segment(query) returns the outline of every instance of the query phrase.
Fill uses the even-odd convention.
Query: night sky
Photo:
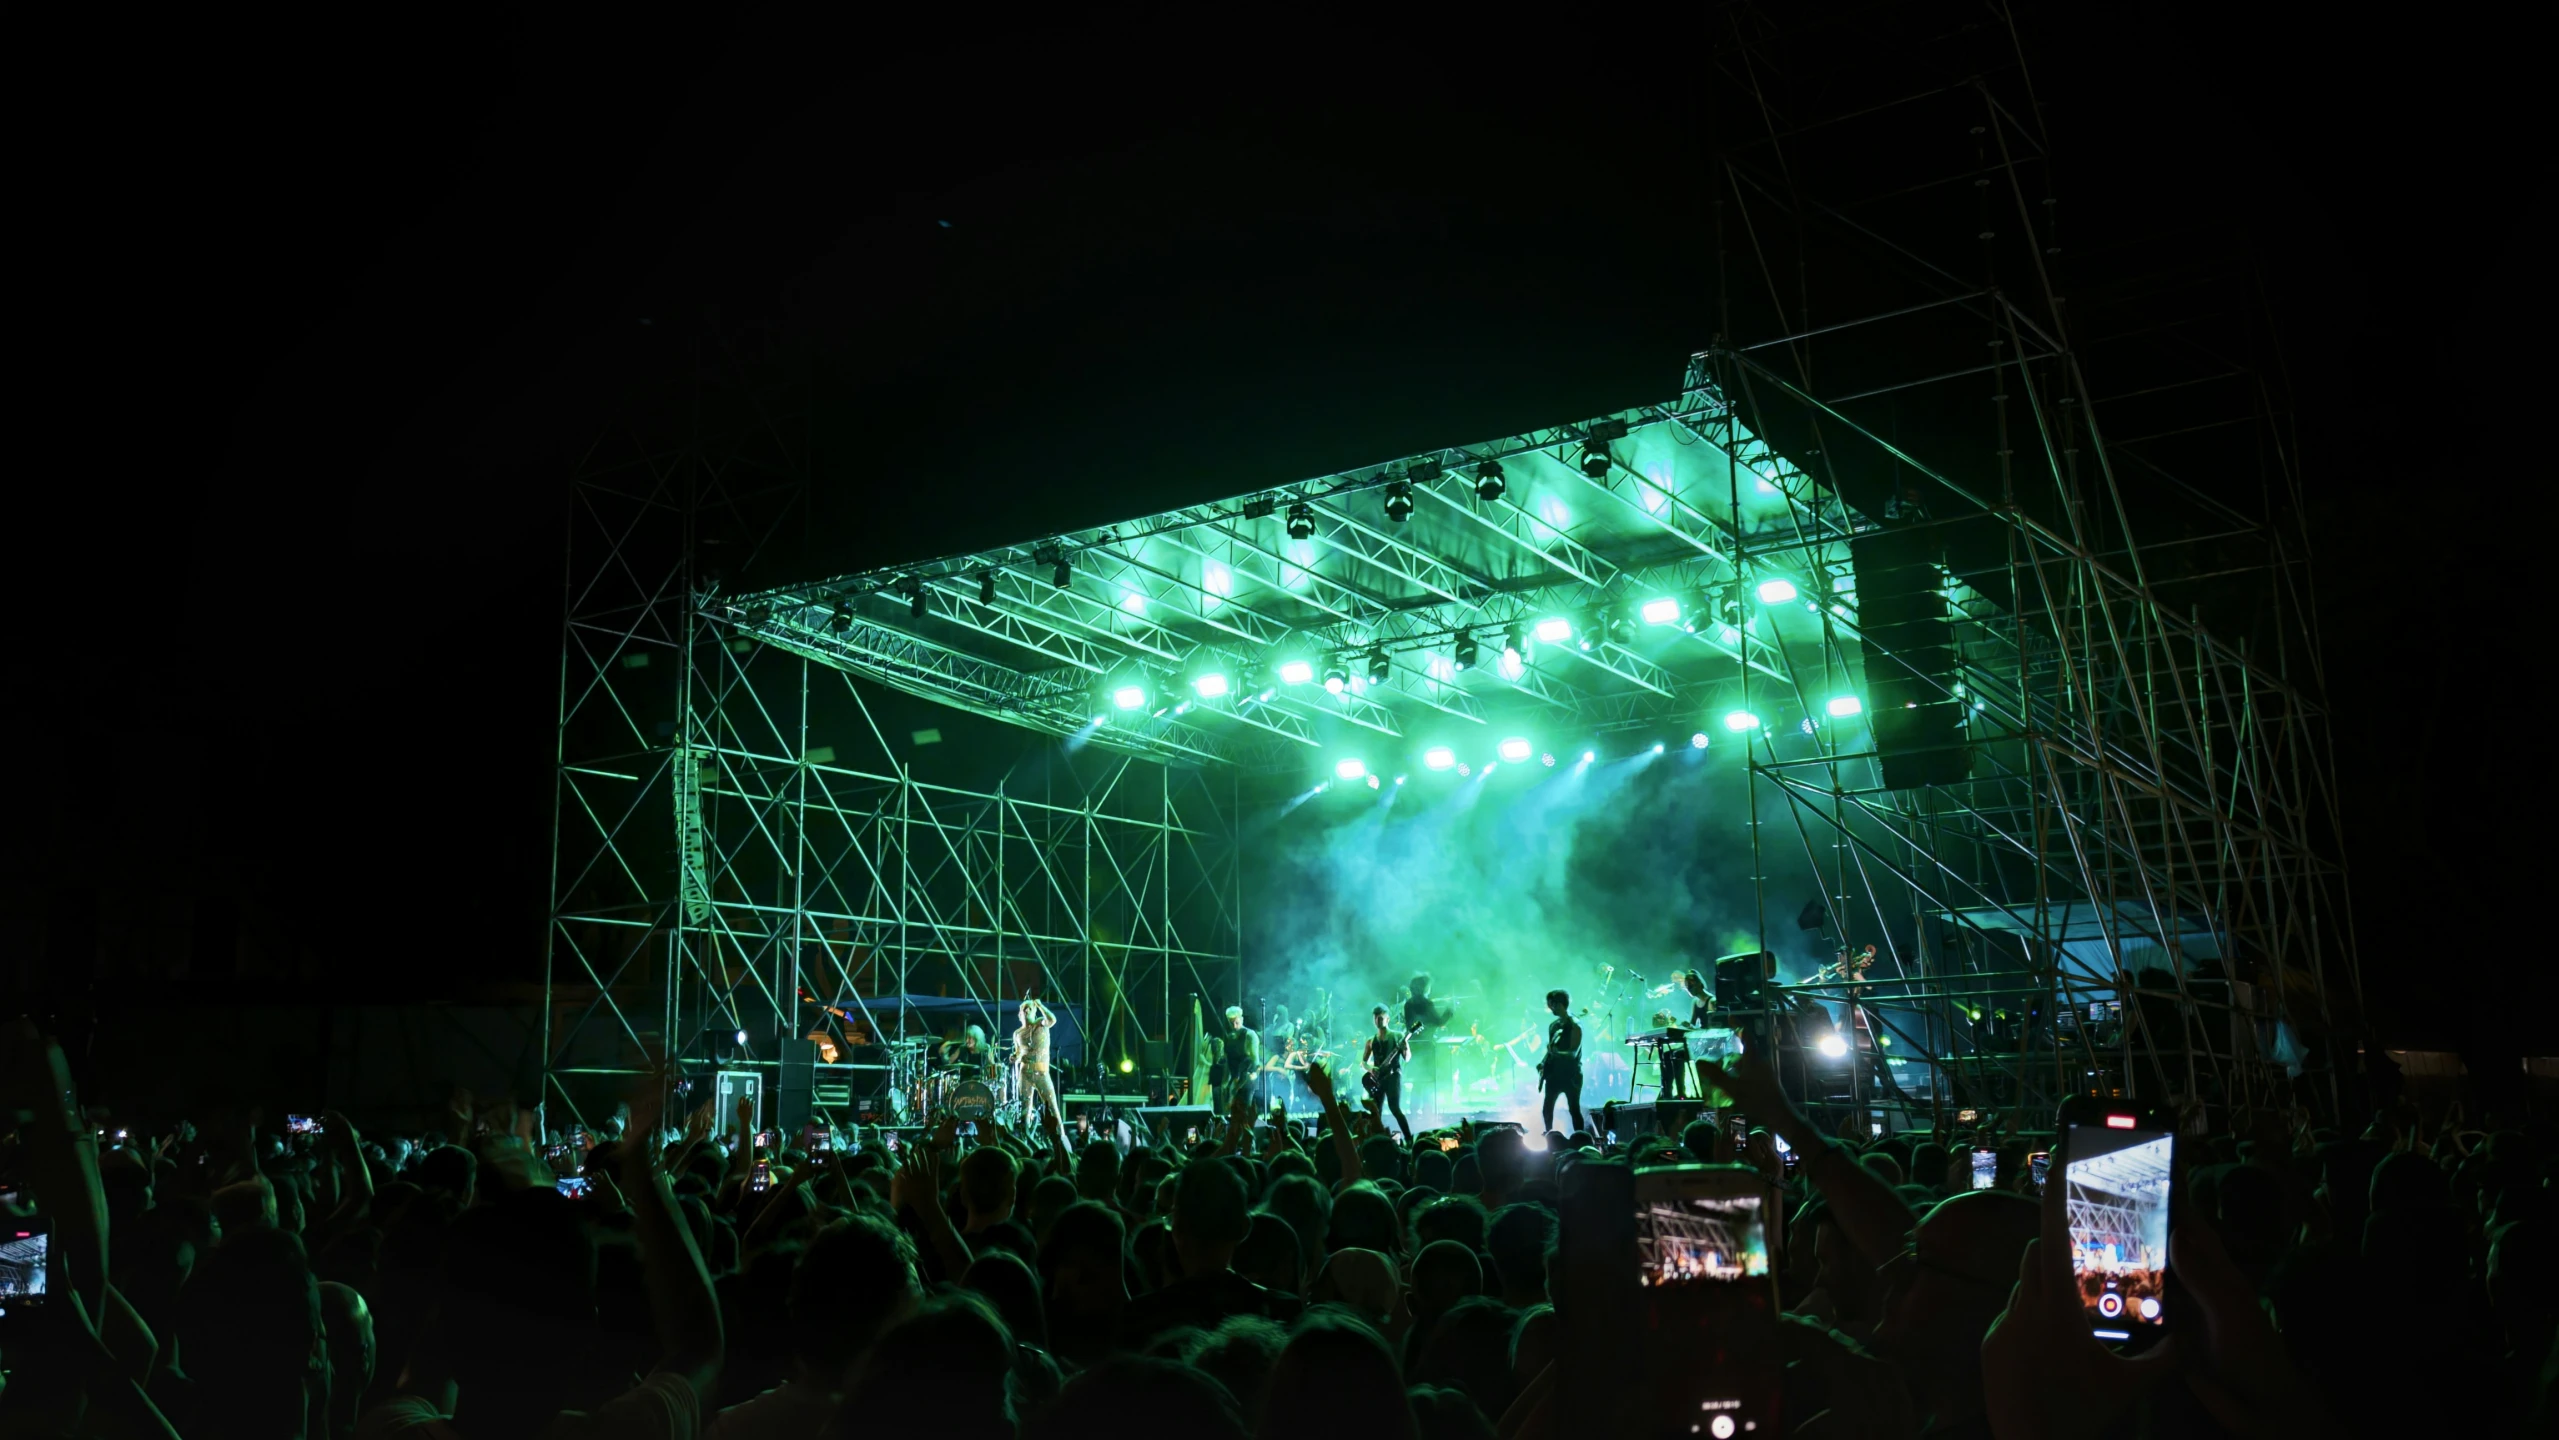
[[[20,273],[49,320],[23,366],[53,399],[23,411],[15,681],[20,771],[38,776],[26,862],[11,868],[13,981],[77,993],[93,983],[187,993],[448,997],[539,977],[558,663],[561,467],[617,378],[663,363],[664,337],[710,306],[760,311],[818,294],[841,330],[828,425],[866,437],[863,462],[822,477],[830,556],[848,567],[972,548],[1663,397],[1710,334],[1696,199],[1677,177],[1695,147],[1684,31],[1652,17],[1517,33],[1253,32],[1292,16],[1224,13],[1066,33],[759,35],[708,22],[609,40],[570,31],[327,38],[300,28],[159,36],[145,53],[76,52],[59,129],[34,143],[18,218],[45,258]],[[2218,6],[2136,6],[2035,56],[2075,193],[2130,187],[2247,233],[2265,260],[2303,430],[2368,990],[2387,1035],[2478,1048],[2559,1046],[2541,894],[2550,716],[2518,619],[2547,607],[2524,537],[2552,466],[2527,443],[2524,342],[2547,308],[2523,256],[2548,166],[2527,152],[2525,46],[2434,8],[2433,29],[2235,29]],[[188,975],[182,957],[238,936],[239,975]],[[1037,252],[1004,249],[1030,213],[1048,217]]]

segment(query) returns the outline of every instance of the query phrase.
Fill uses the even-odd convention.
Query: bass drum
[[[996,1097],[992,1088],[982,1081],[970,1079],[953,1084],[945,1095],[943,1108],[946,1113],[966,1122],[977,1123],[993,1119],[996,1108]]]

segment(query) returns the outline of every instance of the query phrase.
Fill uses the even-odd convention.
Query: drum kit
[[[912,1057],[905,1057],[895,1092],[896,1106],[903,1121],[920,1124],[948,1116],[973,1125],[992,1121],[1018,1127],[1024,1118],[1021,1076],[1010,1043],[989,1047],[984,1058],[975,1062],[955,1062],[936,1067],[928,1061],[934,1042],[902,1042],[901,1048],[912,1046]]]

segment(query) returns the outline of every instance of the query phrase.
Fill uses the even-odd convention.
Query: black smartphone
[[[21,1217],[0,1226],[0,1335],[43,1310],[54,1287],[53,1260],[49,1221],[41,1217]]]
[[[1783,1369],[1770,1343],[1734,1343],[1743,1332],[1775,1330],[1779,1314],[1774,1243],[1779,1200],[1765,1177],[1743,1165],[1682,1164],[1642,1168],[1633,1175],[1635,1248],[1652,1341],[1665,1354],[1653,1370],[1657,1414],[1689,1416],[1689,1433],[1724,1440],[1734,1436],[1771,1437],[1778,1434]]]
[[[892,1132],[886,1136],[886,1148],[893,1156],[901,1151],[900,1137],[896,1133]]]
[[[749,1182],[749,1189],[754,1192],[761,1193],[768,1191],[771,1183],[769,1162],[760,1160],[754,1163]]]
[[[2046,1184],[2050,1157],[2048,1151],[2035,1151],[2028,1156],[2030,1170],[2031,1184],[2035,1193],[2040,1194]]]
[[[568,1199],[581,1199],[588,1198],[591,1192],[591,1183],[587,1178],[579,1176],[561,1176],[555,1182],[557,1192]]]
[[[2076,1096],[2062,1110],[2061,1180],[2067,1207],[2072,1270],[2091,1332],[2099,1339],[2144,1349],[2165,1334],[2179,1300],[2167,1265],[2168,1240],[2178,1215],[2181,1170],[2173,1116],[2158,1107]]]
[[[775,1149],[776,1132],[771,1130],[763,1130],[756,1133],[755,1138],[755,1144],[759,1150],[769,1152]]]
[[[289,1135],[302,1136],[315,1136],[321,1133],[323,1127],[319,1118],[289,1114],[286,1118],[286,1130]]]
[[[1977,1191],[1995,1188],[1997,1176],[1997,1153],[1995,1149],[1975,1146],[1970,1153],[1970,1188]]]

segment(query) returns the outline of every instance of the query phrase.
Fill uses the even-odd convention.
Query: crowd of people
[[[947,1124],[838,1149],[757,1146],[752,1127],[645,1083],[613,1121],[552,1136],[527,1109],[462,1101],[436,1133],[367,1133],[338,1114],[297,1135],[273,1117],[155,1119],[85,1109],[60,1051],[23,1020],[4,1037],[14,1127],[1,1176],[12,1221],[50,1243],[47,1294],[0,1296],[0,1435],[238,1437],[694,1437],[775,1440],[902,1433],[951,1440],[1093,1436],[1559,1440],[1579,1434],[1703,1434],[1660,1408],[1662,1373],[1765,1356],[1782,1369],[1779,1433],[1833,1436],[2325,1435],[2552,1432],[2559,1365],[2552,1132],[2533,1125],[2427,1131],[2389,1114],[2354,1136],[2244,1113],[2192,1140],[2170,1260],[2179,1308],[2164,1344],[2126,1355],[2090,1337],[2068,1269],[2064,1203],[2015,1163],[1973,1189],[1970,1135],[1831,1138],[1791,1106],[1758,1056],[1707,1076],[1729,1104],[1672,1135],[1544,1134],[1473,1125],[1402,1138],[1311,1070],[1324,1119],[1305,1127],[1238,1109],[1195,1141],[1069,1144]],[[1775,1250],[1777,1313],[1752,1335],[1649,1335],[1621,1214],[1643,1170],[1691,1161],[1753,1166],[1786,1207]]]

